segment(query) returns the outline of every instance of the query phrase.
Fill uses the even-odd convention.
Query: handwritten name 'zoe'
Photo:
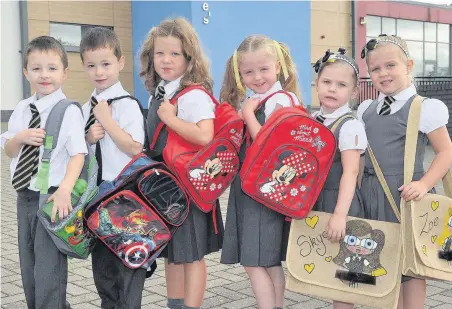
[[[429,220],[429,215],[430,214],[426,213],[418,218],[422,218],[424,222],[423,227],[419,236],[422,236],[423,234],[427,234],[436,226],[438,226],[439,222],[439,217],[435,217],[433,220]]]

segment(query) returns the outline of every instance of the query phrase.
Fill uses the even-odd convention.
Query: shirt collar
[[[260,99],[264,99],[265,98],[271,94],[278,91],[283,90],[281,85],[280,81],[277,81],[268,91],[263,94],[258,94],[254,93],[251,97]]]
[[[166,96],[169,98],[172,98],[176,92],[180,87],[181,80],[183,76],[183,75],[177,79],[173,81],[168,82],[164,80],[161,80],[158,86],[164,86]]]
[[[50,94],[45,96],[40,99],[37,99],[37,97],[36,92],[33,96],[29,103],[34,103],[36,106],[40,114],[47,109],[54,106],[57,103],[62,100],[66,98],[61,88],[59,88],[59,89]]]
[[[411,84],[409,87],[403,90],[397,94],[392,97],[397,101],[406,101],[414,95],[417,94],[416,88],[414,84]],[[382,101],[386,96],[385,94],[381,93],[380,93],[378,97],[378,101]]]
[[[322,116],[328,119],[336,119],[350,112],[351,112],[351,108],[350,108],[348,103],[344,105],[335,110],[333,113],[327,114],[325,114],[321,106],[320,112],[315,116],[319,115],[323,115]]]
[[[121,84],[122,83],[118,81],[118,82],[103,91],[99,94],[97,94],[96,89],[93,92],[91,96],[94,96],[97,100],[99,102],[107,100],[124,94],[124,90]]]

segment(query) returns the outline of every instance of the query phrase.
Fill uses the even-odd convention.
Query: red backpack
[[[201,211],[206,213],[216,209],[215,205],[217,200],[229,186],[238,172],[239,166],[238,153],[243,140],[244,124],[233,107],[227,103],[220,103],[205,89],[197,84],[186,88],[171,99],[171,104],[177,103],[177,99],[188,92],[197,89],[203,91],[208,94],[216,106],[214,124],[214,136],[211,142],[204,146],[196,145],[188,142],[167,127],[168,137],[166,145],[163,151],[163,157],[168,168],[176,175],[191,199]],[[160,123],[156,130],[150,149],[154,147],[158,136],[164,125]]]
[[[307,215],[314,205],[326,179],[336,151],[337,144],[333,133],[325,126],[314,120],[302,106],[296,106],[277,109],[262,127],[252,144],[247,150],[245,159],[240,172],[242,183],[242,190],[250,197],[273,210],[292,218],[301,219]],[[261,104],[270,98],[266,97]]]

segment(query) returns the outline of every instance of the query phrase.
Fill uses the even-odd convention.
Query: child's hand
[[[328,223],[326,231],[328,235],[328,239],[332,242],[338,242],[345,237],[346,223],[346,216],[344,215],[337,214],[333,214]]]
[[[242,110],[244,114],[247,113],[254,113],[258,106],[260,101],[256,98],[248,98],[243,102],[242,106]]]
[[[53,201],[54,203],[52,211],[51,222],[54,223],[57,212],[58,212],[59,218],[61,220],[67,216],[72,211],[71,198],[71,190],[67,189],[63,187],[60,187],[54,194],[50,196],[47,202],[49,202]]]
[[[98,123],[104,124],[104,123],[112,118],[111,111],[111,106],[108,105],[107,101],[101,101],[94,107],[93,111],[95,118],[100,122]]]
[[[402,186],[397,190],[402,191],[401,196],[401,197],[407,201],[409,201],[413,200],[418,201],[422,199],[429,190],[426,186],[422,181],[414,181],[412,182],[406,186]]]
[[[240,110],[239,112],[238,110],[238,115],[240,118],[240,119],[244,120],[244,118],[242,110]]]
[[[99,140],[103,138],[105,134],[105,130],[104,129],[100,123],[95,123],[89,128],[87,136],[87,141],[92,145],[96,144]]]
[[[43,145],[43,142],[45,137],[45,133],[44,129],[40,128],[36,128],[32,129],[26,129],[19,132],[16,136],[21,143],[24,144],[35,146],[39,146]]]
[[[158,110],[157,113],[160,119],[163,123],[167,124],[168,120],[177,115],[177,105],[175,105],[171,104],[169,100],[165,97]]]

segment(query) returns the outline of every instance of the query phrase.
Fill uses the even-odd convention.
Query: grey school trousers
[[[68,271],[67,260],[67,256],[61,253],[56,247],[42,224],[37,217],[37,212],[39,205],[39,193],[27,189],[18,193],[17,204],[18,232],[19,254],[21,273],[23,286],[27,303],[28,309],[64,309],[66,306],[66,292]]]
[[[127,268],[118,257],[113,254],[99,239],[92,251],[92,262],[93,278],[101,300],[101,309],[141,309],[142,294],[146,277],[146,269],[142,268],[134,269]]]

